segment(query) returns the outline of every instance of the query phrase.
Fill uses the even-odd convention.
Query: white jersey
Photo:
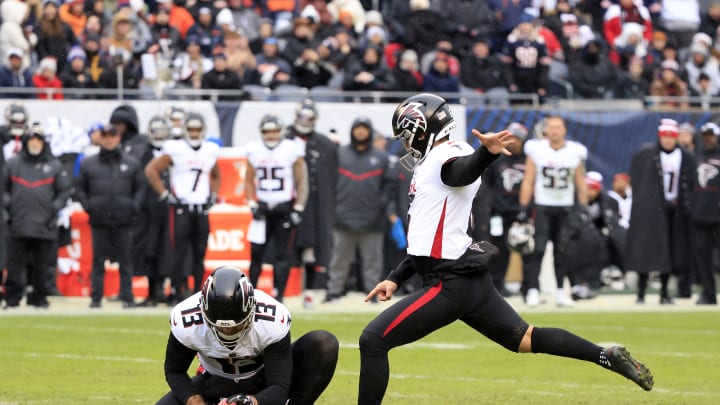
[[[409,221],[407,254],[411,255],[454,260],[459,258],[473,241],[467,233],[471,214],[471,203],[481,184],[480,178],[470,185],[463,187],[451,187],[444,184],[440,178],[441,166],[451,158],[472,154],[475,149],[463,141],[448,141],[433,148],[419,165],[415,168],[409,189],[410,206],[408,212]]]
[[[682,160],[682,153],[680,148],[675,148],[672,152],[668,153],[660,150],[660,161],[663,173],[663,188],[666,201],[675,201],[678,197],[679,180]]]
[[[534,188],[534,201],[536,205],[545,206],[556,206],[565,207],[574,205],[575,197],[575,172],[577,167],[587,159],[587,148],[582,144],[572,141],[567,141],[563,147],[557,150],[552,148],[548,140],[544,139],[526,141],[524,148],[525,154],[532,160],[536,167],[536,172]]]
[[[295,190],[295,181],[293,173],[293,165],[299,158],[304,157],[305,146],[293,140],[284,139],[274,148],[269,148],[261,141],[255,141],[247,146],[247,155],[248,163],[254,168],[255,172],[256,195],[258,200],[266,202],[271,206],[275,204],[289,201],[293,199]]]
[[[254,323],[251,330],[240,340],[238,345],[232,349],[225,347],[218,339],[210,328],[204,323],[200,307],[200,292],[194,294],[173,308],[170,318],[171,333],[183,345],[197,352],[200,364],[210,374],[230,379],[244,379],[252,377],[262,370],[264,366],[262,359],[265,348],[282,340],[290,331],[290,313],[284,305],[258,289],[254,290],[257,303]]]
[[[167,155],[172,159],[172,164],[169,169],[171,189],[176,198],[183,204],[205,204],[210,196],[210,173],[217,161],[219,154],[219,147],[216,143],[204,141],[197,150],[191,147],[186,140],[167,140],[162,146],[162,154]]]

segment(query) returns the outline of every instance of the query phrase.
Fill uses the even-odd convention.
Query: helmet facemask
[[[220,343],[224,346],[231,349],[235,347],[243,337],[247,335],[251,328],[252,323],[254,320],[255,309],[253,304],[252,310],[247,314],[246,318],[238,322],[231,320],[219,320],[214,323],[206,317],[203,312],[203,316],[205,321]]]

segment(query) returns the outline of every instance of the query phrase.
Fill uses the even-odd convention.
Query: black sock
[[[563,329],[555,328],[546,328],[534,327],[531,336],[531,348],[533,353],[543,353],[593,362],[607,367],[603,348]],[[605,358],[605,363],[602,362]]]

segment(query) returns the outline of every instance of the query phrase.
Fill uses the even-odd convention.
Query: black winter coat
[[[112,151],[102,150],[97,154],[86,158],[82,161],[76,187],[76,197],[89,216],[90,226],[128,226],[132,224],[135,212],[139,211],[145,198],[144,173],[137,159],[123,152],[119,148]]]
[[[75,88],[82,89],[97,88],[96,83],[92,79],[87,69],[80,72],[76,72],[71,69],[69,64],[64,71],[60,75],[60,80],[61,78],[63,88]],[[70,94],[66,93],[65,98],[81,99],[86,97],[78,94]],[[80,76],[84,75],[84,81],[80,82]]]
[[[328,267],[332,253],[332,233],[334,222],[336,188],[338,167],[338,146],[327,137],[314,131],[306,140],[305,159],[308,169],[309,191],[305,209],[303,214],[302,225],[298,227],[296,245],[299,249],[314,248],[316,265]],[[290,139],[301,136],[291,126],[287,132],[286,137]]]
[[[14,237],[22,237],[49,240],[56,240],[58,235],[57,224],[57,214],[66,204],[71,192],[71,180],[59,160],[51,155],[47,144],[41,156],[31,156],[24,148],[19,154],[8,161],[3,171],[4,207],[8,212],[10,218],[9,225],[9,236]]]
[[[483,91],[497,87],[507,88],[511,75],[508,65],[502,62],[498,58],[491,56],[483,59],[479,59],[471,54],[462,59],[460,72],[461,72],[460,80],[463,85],[470,88]]]
[[[438,41],[450,39],[445,32],[445,22],[442,16],[438,13],[432,10],[423,10],[411,11],[407,16],[405,20],[404,31],[404,40],[403,44],[408,48],[415,49],[420,58],[428,52],[435,49]]]
[[[704,150],[699,153],[698,158],[697,177],[695,187],[695,205],[692,218],[692,223],[698,225],[711,226],[720,224],[720,147],[713,150]]]
[[[689,260],[688,229],[693,202],[693,189],[695,182],[695,160],[687,151],[683,150],[677,203],[674,209],[674,216],[668,220],[668,209],[663,190],[663,174],[659,158],[660,149],[658,145],[650,145],[640,149],[632,158],[630,172],[633,196],[626,248],[626,270],[634,271],[643,274],[655,271],[667,273],[674,269],[681,268],[688,265]],[[670,239],[671,233],[674,237],[672,243]]]
[[[237,73],[231,70],[226,70],[221,72],[214,69],[202,75],[201,86],[204,89],[231,90],[237,90],[241,89],[243,84],[241,79]],[[218,100],[224,100],[229,101],[237,99],[237,96],[220,96]]]

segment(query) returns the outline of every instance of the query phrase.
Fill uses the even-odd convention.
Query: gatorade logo
[[[208,240],[208,251],[243,251],[245,248],[245,231],[237,229],[225,230],[227,229],[219,229],[210,233]]]

